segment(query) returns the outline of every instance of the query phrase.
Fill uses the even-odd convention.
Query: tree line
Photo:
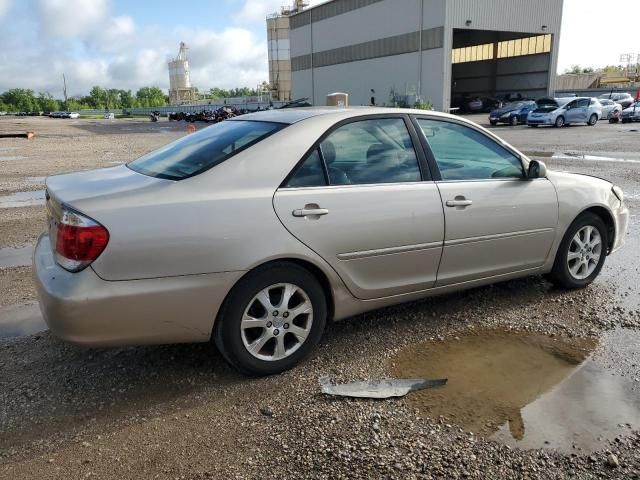
[[[64,100],[54,98],[49,92],[41,92],[37,93],[32,90],[17,88],[8,90],[0,94],[0,111],[18,112],[47,111],[51,112],[64,110],[73,111],[88,109],[109,110],[126,109],[141,107],[157,107],[169,104],[169,98],[160,87],[152,86],[142,87],[134,93],[130,90],[104,88],[99,86],[93,86],[87,96],[75,96],[68,99],[68,104],[65,109]],[[197,95],[205,98],[215,100],[222,100],[226,98],[245,96],[254,96],[259,94],[258,90],[245,87],[230,89],[212,88],[206,93]]]

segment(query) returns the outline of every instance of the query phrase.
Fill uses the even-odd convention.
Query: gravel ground
[[[523,451],[499,444],[458,426],[448,417],[429,417],[413,409],[407,399],[375,401],[328,398],[319,393],[318,376],[327,375],[340,382],[386,376],[397,354],[407,347],[425,341],[452,341],[459,335],[484,328],[595,340],[620,329],[640,330],[637,216],[633,217],[627,247],[608,261],[599,280],[586,290],[573,292],[558,291],[540,278],[519,280],[377,311],[332,324],[314,355],[293,371],[271,378],[249,379],[228,368],[211,345],[188,345],[88,350],[66,345],[47,333],[0,341],[0,478],[15,479],[31,478],[196,479],[239,478],[594,478],[640,479],[640,433],[630,430],[595,452],[560,453],[549,449]],[[0,129],[8,125],[44,132],[29,143],[0,143],[0,155],[29,156],[22,170],[16,160],[7,160],[10,171],[0,170],[0,186],[23,178],[123,161],[183,134],[184,125],[167,123],[71,121],[2,119]],[[543,152],[574,151],[639,152],[640,136],[608,124],[558,130],[496,128],[495,132],[525,151]],[[640,164],[551,159],[542,155],[550,167],[597,174],[614,179],[628,192],[640,192]],[[11,231],[28,231],[29,224],[44,221],[37,208],[0,209],[0,246],[33,242],[36,230],[22,237]],[[0,304],[22,303],[32,298],[29,268],[0,269]],[[637,378],[640,362],[629,361],[629,352],[601,348],[596,354],[607,358],[613,375]],[[640,199],[628,202],[634,216]],[[40,158],[50,149],[56,153],[47,160]],[[5,229],[17,214],[15,227]],[[18,148],[3,153],[5,145]]]

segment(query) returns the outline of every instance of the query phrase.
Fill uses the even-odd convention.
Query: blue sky
[[[62,72],[66,74],[72,95],[86,94],[92,85],[135,90],[141,86],[152,85],[168,88],[166,61],[177,53],[179,42],[184,40],[190,47],[190,59],[193,84],[203,90],[216,86],[226,88],[255,85],[268,78],[265,16],[291,0],[96,0],[0,0],[0,92],[12,87],[23,87],[60,96]],[[617,63],[621,53],[640,53],[640,40],[635,29],[614,28],[615,35],[605,35],[603,28],[616,24],[598,21],[602,16],[602,0],[565,0],[559,67],[560,72],[573,64],[596,66]],[[637,10],[638,0],[609,0],[606,10],[631,13]],[[312,0],[313,5],[321,0]]]

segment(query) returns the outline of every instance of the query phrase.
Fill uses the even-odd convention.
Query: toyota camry
[[[38,241],[34,255],[34,271],[42,312],[52,332],[66,341],[89,346],[109,346],[214,341],[226,360],[244,373],[256,375],[276,374],[295,365],[317,345],[328,322],[386,306],[519,277],[544,274],[563,289],[589,286],[601,270],[607,256],[622,247],[629,216],[621,189],[607,181],[589,176],[547,170],[544,163],[529,158],[487,130],[461,118],[435,112],[376,108],[274,110],[245,115],[205,128],[122,166],[49,177],[45,183],[49,228]]]

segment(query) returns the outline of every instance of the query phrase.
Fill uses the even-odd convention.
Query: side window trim
[[[328,170],[324,156],[320,147],[321,143],[335,131],[344,126],[353,123],[370,120],[387,119],[402,119],[412,142],[420,173],[421,180],[418,182],[400,182],[391,184],[432,182],[435,181],[434,172],[429,164],[427,152],[422,144],[422,136],[413,121],[410,115],[402,113],[394,113],[390,114],[372,114],[353,117],[337,122],[325,131],[296,164],[277,189],[308,188],[337,188],[352,187],[379,186],[390,185],[386,183],[357,184],[351,185],[331,185],[329,179]],[[321,159],[326,185],[313,187],[288,187],[287,184],[309,157],[316,149]]]
[[[427,115],[415,115],[410,115],[412,123],[420,138],[420,142],[424,150],[428,160],[430,169],[432,169],[432,176],[435,182],[449,183],[470,182],[507,181],[521,181],[524,177],[526,170],[523,160],[518,154],[492,137],[481,130],[465,123],[445,118],[432,117]],[[433,152],[422,129],[418,123],[420,119],[431,121],[439,121],[445,123],[455,124],[471,128],[499,145],[519,160],[522,171],[523,178],[516,178],[476,179],[443,180],[441,173]]]

